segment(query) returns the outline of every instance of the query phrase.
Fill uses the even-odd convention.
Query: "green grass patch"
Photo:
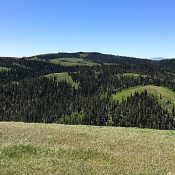
[[[4,67],[0,67],[0,72],[6,72],[10,70],[10,68]]]
[[[141,92],[145,90],[147,90],[149,94],[150,94],[154,95],[157,99],[159,103],[162,107],[167,109],[171,112],[174,104],[175,107],[175,92],[167,88],[163,87],[148,85],[149,86],[144,86],[136,87],[125,89],[121,91],[116,93],[117,94],[112,95],[112,98],[121,102],[123,98],[124,99],[125,99],[132,94],[134,94],[137,90],[137,92]],[[161,99],[160,97],[161,95]],[[169,102],[171,103],[168,103]]]
[[[168,174],[168,172],[175,173],[175,131],[165,131],[144,129],[113,127],[78,126],[54,124],[38,124],[7,122],[0,122],[1,145],[0,150],[0,174],[58,174],[81,175],[114,175],[116,174],[129,175],[133,174],[152,175]]]
[[[102,63],[105,65],[110,65],[108,66],[113,65],[120,65],[116,63]]]
[[[59,64],[65,66],[78,66],[76,65],[81,66],[92,66],[96,65],[96,63],[86,60],[82,58],[60,58],[56,59],[51,59],[50,62],[55,64]]]
[[[50,78],[56,77],[56,78],[58,82],[65,81],[73,86],[77,89],[78,89],[79,84],[73,81],[72,77],[69,75],[68,76],[68,72],[64,72],[60,73],[54,73],[46,75],[44,76]]]
[[[24,65],[20,64],[16,62],[14,63],[13,64],[13,65],[21,68],[28,68]]]
[[[81,53],[78,55],[82,58],[84,58],[88,56],[90,54],[86,53]]]
[[[134,73],[123,73],[123,76],[133,77],[137,77],[142,76],[143,77],[147,77],[147,75],[145,75]]]
[[[7,147],[1,150],[1,156],[4,157],[13,158],[13,159],[17,158],[21,158],[23,156],[27,156],[36,155],[37,153],[36,147],[35,149],[33,146],[27,145],[13,145],[15,146]]]

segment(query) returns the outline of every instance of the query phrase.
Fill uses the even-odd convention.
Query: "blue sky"
[[[27,0],[0,0],[0,56],[28,56],[43,53],[61,52],[94,51],[119,55],[135,56],[144,58],[161,57],[175,57],[175,0]]]

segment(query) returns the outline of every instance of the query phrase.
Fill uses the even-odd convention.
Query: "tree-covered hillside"
[[[86,53],[80,52],[78,53],[64,53],[37,55],[32,57],[16,58],[0,58],[0,121],[14,121],[55,123],[76,124],[122,126],[161,129],[175,129],[175,110],[173,97],[175,92],[175,59],[157,61],[121,56],[109,55],[98,53]],[[167,89],[166,100],[164,100],[164,91],[156,91],[156,96],[154,91],[143,87],[155,87]],[[136,89],[129,93],[122,93],[128,89]],[[143,90],[138,91],[138,87]],[[121,93],[124,94],[121,99]]]

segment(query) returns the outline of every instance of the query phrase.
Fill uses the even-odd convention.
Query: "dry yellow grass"
[[[145,175],[162,175],[175,172],[175,131],[164,131],[144,129],[107,127],[81,126],[70,126],[54,124],[31,124],[7,122],[0,122],[0,138],[1,142],[0,155],[0,174],[31,174],[70,175],[110,175],[108,174],[114,175],[118,174],[125,175]]]

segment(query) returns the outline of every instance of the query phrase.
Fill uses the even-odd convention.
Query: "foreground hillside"
[[[97,174],[102,175],[115,174],[129,175],[134,174],[165,175],[169,172],[175,172],[175,131],[161,131],[144,129],[126,128],[103,127],[81,126],[69,126],[53,124],[31,124],[4,122],[0,122],[0,132],[1,142],[0,155],[1,163],[0,170],[1,174],[52,174],[78,175],[80,174],[84,175]]]

